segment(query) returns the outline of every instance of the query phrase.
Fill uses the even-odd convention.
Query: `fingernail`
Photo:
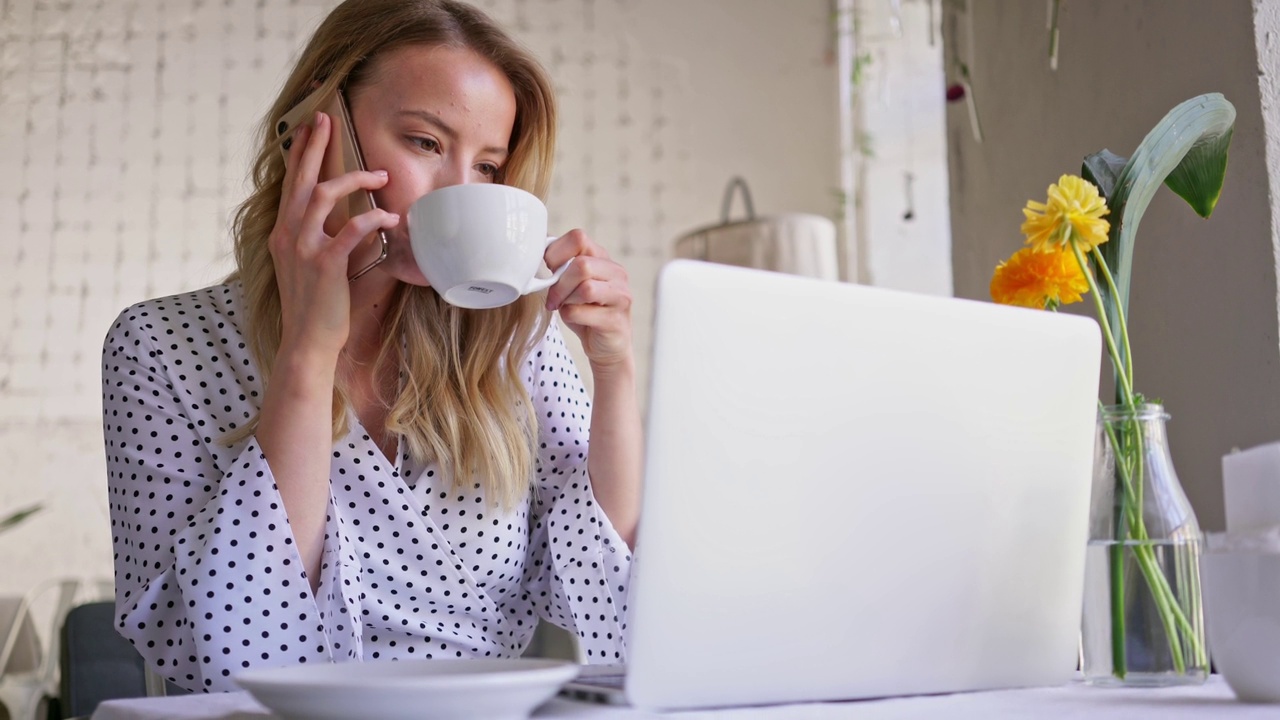
[[[373,171],[376,172],[374,173],[382,177],[386,177],[388,174],[386,170],[381,169]]]
[[[318,125],[321,121],[324,115],[321,111],[316,111],[314,123]]]
[[[396,213],[390,213],[391,219],[392,219],[397,222],[400,220],[400,215]]]

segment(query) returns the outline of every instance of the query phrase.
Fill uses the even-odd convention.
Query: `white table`
[[[1238,702],[1221,677],[1215,675],[1203,686],[1150,690],[1094,688],[1076,684],[1061,687],[835,703],[823,703],[680,713],[672,715],[553,699],[533,715],[537,718],[572,718],[580,720],[675,717],[681,720],[702,720],[706,718],[729,718],[740,720],[831,720],[856,718],[860,720],[934,718],[989,720],[1008,718],[1115,720],[1155,717],[1165,720],[1188,718],[1280,718],[1280,705],[1252,705]],[[275,718],[246,693],[118,700],[102,703],[91,720],[271,720]]]

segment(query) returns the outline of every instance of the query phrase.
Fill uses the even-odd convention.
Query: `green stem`
[[[1166,579],[1155,560],[1153,548],[1148,545],[1135,545],[1133,549],[1140,569],[1152,593],[1169,644],[1175,671],[1179,674],[1185,673],[1186,664],[1174,617],[1175,613],[1180,614]]]
[[[1108,352],[1117,371],[1117,380],[1123,407],[1129,411],[1122,427],[1126,442],[1122,444],[1115,428],[1105,419],[1105,408],[1101,408],[1104,426],[1115,455],[1115,468],[1120,480],[1120,496],[1117,500],[1115,538],[1117,542],[1111,549],[1111,597],[1113,674],[1122,679],[1127,675],[1124,573],[1124,549],[1130,539],[1139,570],[1151,592],[1167,638],[1176,673],[1186,673],[1187,657],[1179,633],[1184,632],[1193,661],[1200,665],[1206,664],[1203,646],[1187,618],[1172,588],[1157,562],[1154,549],[1147,544],[1149,539],[1143,515],[1143,478],[1145,474],[1145,440],[1137,413],[1132,355],[1123,307],[1117,306],[1116,323],[1122,345],[1118,343],[1097,284],[1079,247],[1069,233],[1065,239],[1085,277],[1091,291]],[[1119,297],[1113,278],[1102,255],[1094,248],[1091,253],[1113,299]]]
[[[1178,600],[1178,596],[1173,590],[1163,572],[1159,571],[1154,555],[1154,550],[1148,546],[1144,546],[1146,551],[1146,562],[1151,566],[1151,574],[1147,578],[1149,584],[1153,589],[1153,594],[1157,596],[1157,603],[1162,598],[1167,617],[1162,612],[1162,619],[1166,625],[1166,632],[1170,634],[1171,647],[1176,641],[1175,634],[1168,624],[1173,623],[1186,637],[1191,658],[1197,665],[1207,665],[1207,659],[1197,631],[1192,626]],[[1182,652],[1180,648],[1174,653],[1174,665],[1179,665],[1179,673],[1185,668],[1185,661],[1181,662],[1188,654]]]
[[[1073,253],[1089,284],[1110,356],[1117,370],[1117,379],[1125,407],[1133,417],[1124,420],[1126,441],[1122,446],[1111,423],[1103,421],[1116,456],[1116,469],[1121,481],[1121,507],[1117,515],[1116,538],[1122,551],[1112,554],[1112,640],[1113,672],[1122,679],[1127,672],[1125,637],[1123,570],[1123,548],[1128,538],[1142,543],[1148,540],[1142,513],[1144,492],[1142,486],[1145,468],[1144,440],[1136,411],[1136,400],[1133,390],[1134,373],[1126,319],[1122,308],[1116,315],[1123,356],[1099,293],[1099,289],[1078,246],[1070,241]],[[1197,660],[1202,654],[1202,648],[1155,558],[1154,551],[1150,546],[1138,544],[1133,549],[1139,569],[1151,592],[1167,636],[1176,672],[1185,673],[1186,657],[1179,636],[1179,630],[1184,631]],[[1118,298],[1114,280],[1105,261],[1096,249],[1092,251],[1095,262],[1107,285],[1112,297]]]
[[[1132,505],[1134,514],[1138,517],[1144,541],[1146,537],[1145,523],[1141,521],[1144,509],[1145,448],[1146,444],[1141,423],[1137,416],[1136,406],[1129,408],[1131,416],[1127,422],[1128,429],[1132,434],[1132,441],[1129,446],[1130,454],[1134,466],[1130,474],[1130,478],[1137,478],[1138,482],[1131,482],[1133,493]]]
[[[1117,536],[1122,542],[1113,547],[1112,562],[1113,673],[1122,680],[1127,670],[1124,647],[1124,621],[1123,550],[1117,553],[1116,549],[1125,547],[1123,540],[1129,538],[1137,543],[1132,547],[1140,571],[1151,592],[1165,630],[1175,671],[1185,673],[1188,658],[1198,665],[1207,664],[1203,645],[1180,605],[1176,594],[1156,562],[1153,548],[1145,544],[1149,539],[1141,513],[1140,493],[1143,439],[1137,419],[1125,419],[1126,430],[1133,432],[1131,442],[1121,445],[1112,424],[1104,420],[1105,431],[1117,455],[1116,468],[1125,502],[1119,514],[1128,521],[1128,532],[1117,530]],[[1188,646],[1184,651],[1179,632],[1185,635]],[[1136,450],[1138,457],[1130,462]],[[1133,461],[1138,467],[1129,467]]]
[[[1117,472],[1120,474],[1123,494],[1124,497],[1133,497],[1132,477],[1128,467],[1117,462]],[[1099,400],[1099,405],[1102,412],[1103,424],[1113,449],[1117,449],[1122,447],[1116,437],[1114,428],[1105,418],[1105,408]],[[1121,516],[1123,516],[1124,508],[1122,508]],[[1120,532],[1118,536],[1125,534]]]
[[[1113,362],[1117,368],[1123,368],[1124,364],[1119,354],[1113,332],[1100,296],[1099,289],[1084,257],[1075,243],[1070,241],[1070,246],[1079,266],[1084,274],[1098,313],[1098,319],[1102,329],[1105,342]],[[1134,408],[1134,403],[1132,385],[1129,377],[1121,371],[1118,380],[1125,400],[1124,405],[1129,408]]]
[[[1124,571],[1125,508],[1132,506],[1133,489],[1128,468],[1124,464],[1125,457],[1118,452],[1121,447],[1110,423],[1106,421],[1105,408],[1101,408],[1103,423],[1110,440],[1112,448],[1116,450],[1116,468],[1122,479],[1121,496],[1118,500],[1121,506],[1117,513],[1115,534],[1118,542],[1111,550],[1111,594],[1110,598],[1112,673],[1122,680],[1127,672],[1127,667]],[[1068,236],[1067,243],[1071,248],[1078,265],[1086,279],[1095,303],[1104,339],[1115,367],[1123,367],[1112,330],[1095,281],[1086,261],[1075,242]],[[1121,373],[1118,380],[1130,408],[1133,400],[1130,378]]]
[[[1122,308],[1118,305],[1117,320],[1123,344],[1124,354],[1124,366],[1117,365],[1117,368],[1123,367],[1123,372],[1127,377],[1131,389],[1133,387],[1134,377],[1132,362],[1132,354],[1129,341],[1126,318]],[[1112,275],[1107,264],[1100,252],[1096,247],[1091,251],[1098,267],[1106,282],[1111,297],[1116,298],[1116,302],[1119,303],[1120,296]]]
[[[1127,666],[1125,622],[1124,554],[1125,547],[1123,543],[1114,543],[1110,549],[1111,593],[1111,606],[1112,630],[1111,637],[1112,673],[1122,680],[1125,676]]]
[[[1191,625],[1178,601],[1178,597],[1172,588],[1164,574],[1157,569],[1153,579],[1148,579],[1149,585],[1154,578],[1153,592],[1164,597],[1170,616],[1170,620],[1178,625],[1180,630],[1185,634],[1195,661],[1200,664],[1205,664],[1205,657],[1203,648],[1199,640],[1199,635]],[[1153,568],[1157,568],[1155,563],[1153,550],[1148,547],[1149,561]],[[1182,653],[1180,652],[1175,655],[1175,664]]]

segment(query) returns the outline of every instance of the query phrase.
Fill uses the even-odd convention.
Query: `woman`
[[[514,656],[527,645],[539,616],[575,632],[589,661],[621,662],[630,551],[638,516],[640,435],[626,273],[579,229],[551,243],[544,257],[553,268],[576,259],[552,289],[496,310],[465,311],[446,305],[428,285],[410,252],[405,221],[411,201],[436,188],[465,183],[506,182],[542,196],[548,188],[556,124],[551,87],[541,68],[477,10],[454,0],[347,0],[318,27],[264,122],[252,193],[235,218],[236,271],[224,285],[138,304],[122,313],[104,344],[104,423],[116,565],[118,626],[157,671],[183,687],[208,691],[233,690],[232,676],[245,668],[360,659]],[[315,89],[344,90],[368,171],[318,177],[333,121],[322,114],[295,135],[285,161],[277,144],[273,122]],[[594,403],[588,398],[550,312],[580,336],[595,380]],[[387,259],[351,282],[356,247],[378,229],[390,238]],[[372,191],[380,207],[338,223],[334,207],[361,189]]]

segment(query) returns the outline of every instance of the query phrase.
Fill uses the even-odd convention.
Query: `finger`
[[[608,254],[602,247],[597,244],[581,229],[574,229],[552,242],[544,253],[544,258],[549,267],[558,268],[571,258],[584,256],[609,258]]]
[[[331,132],[331,121],[328,115],[322,112],[317,112],[311,128],[311,132],[305,145],[299,165],[299,178],[305,182],[314,183],[318,177],[325,151],[328,145]]]
[[[593,279],[611,282],[629,290],[629,281],[625,268],[613,261],[605,258],[586,256],[577,256],[558,282],[548,290],[547,307],[554,310],[566,301],[581,283]]]
[[[629,289],[608,281],[596,279],[588,279],[576,285],[563,301],[559,303],[555,309],[562,309],[574,305],[590,305],[613,308],[625,311],[629,311],[632,301]]]
[[[331,122],[325,113],[317,112],[315,119],[309,130],[305,143],[295,141],[290,154],[301,145],[301,154],[293,164],[296,168],[292,180],[292,186],[286,185],[282,202],[282,209],[286,214],[286,220],[296,220],[305,210],[313,188],[317,182],[330,136]]]
[[[391,230],[399,224],[400,216],[382,209],[374,209],[351,218],[325,249],[335,257],[346,258],[366,237],[378,230]]]
[[[301,230],[305,237],[320,237],[323,233],[323,223],[339,202],[354,192],[370,191],[382,187],[389,180],[385,169],[375,171],[353,171],[315,185],[311,192]]]
[[[301,160],[302,155],[313,129],[308,125],[302,125],[295,130],[290,137],[291,143],[286,153],[285,172],[282,186],[286,196],[297,173],[296,169]]]
[[[285,172],[281,188],[281,198],[277,221],[294,228],[299,224],[301,213],[305,208],[305,204],[293,200],[297,194],[295,189],[298,183],[299,165],[302,161],[302,156],[313,133],[311,126],[303,125],[294,132],[285,164]]]
[[[604,336],[625,335],[627,326],[626,317],[612,308],[594,305],[566,305],[560,311],[561,320],[581,336],[581,329],[589,329],[601,336],[599,345],[614,345],[612,338],[607,340]]]

